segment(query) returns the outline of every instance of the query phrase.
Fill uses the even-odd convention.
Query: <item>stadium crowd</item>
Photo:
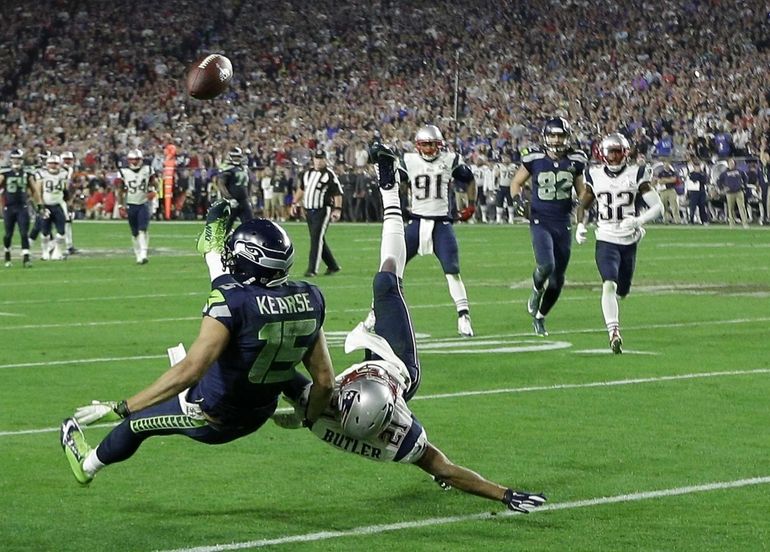
[[[91,192],[109,190],[128,149],[141,148],[148,163],[160,170],[165,142],[171,137],[179,151],[175,201],[175,216],[195,217],[204,214],[211,180],[227,151],[236,146],[244,148],[251,169],[255,206],[262,202],[262,179],[276,179],[275,190],[290,199],[293,176],[310,161],[314,149],[323,148],[333,169],[347,177],[345,220],[366,220],[379,215],[372,175],[366,168],[365,147],[378,135],[408,152],[415,130],[428,121],[441,127],[448,144],[473,162],[498,162],[535,139],[544,120],[558,114],[572,122],[575,141],[594,155],[601,135],[620,130],[644,158],[677,163],[698,158],[710,164],[732,157],[757,159],[764,174],[770,162],[767,143],[770,135],[769,11],[765,1],[648,0],[642,3],[575,0],[500,2],[491,1],[401,2],[388,0],[249,2],[229,0],[214,4],[170,0],[161,5],[145,0],[128,3],[63,0],[41,0],[32,6],[21,0],[8,1],[0,34],[0,64],[4,83],[0,93],[0,165],[14,147],[25,151],[30,164],[41,151],[75,151],[84,204]],[[236,70],[228,93],[213,101],[195,101],[184,93],[184,74],[191,61],[204,52],[225,52]]]

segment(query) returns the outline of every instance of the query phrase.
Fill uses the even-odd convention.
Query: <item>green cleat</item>
[[[204,229],[199,235],[197,239],[196,246],[197,251],[202,255],[210,252],[223,253],[226,239],[229,231],[230,217],[230,207],[228,202],[223,199],[214,203],[208,212]]]
[[[61,443],[72,471],[77,481],[82,485],[87,485],[92,481],[93,476],[86,473],[83,468],[83,463],[86,457],[92,450],[86,441],[83,433],[76,421],[72,418],[68,418],[63,421],[61,426],[60,433]]]

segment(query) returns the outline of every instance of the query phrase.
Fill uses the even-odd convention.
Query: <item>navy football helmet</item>
[[[238,226],[226,241],[222,261],[224,267],[228,269],[234,277],[244,284],[254,284],[266,287],[275,287],[285,283],[294,260],[294,247],[287,233],[278,225],[267,219],[253,219]]]
[[[242,164],[244,155],[242,148],[238,147],[233,147],[228,153],[228,161],[233,165],[238,166]]]
[[[547,120],[542,129],[542,133],[545,149],[550,153],[561,155],[568,149],[571,135],[571,131],[570,124],[563,118],[558,117]]]
[[[12,150],[10,154],[10,162],[12,169],[17,170],[22,167],[23,163],[24,154],[22,150],[17,148]]]

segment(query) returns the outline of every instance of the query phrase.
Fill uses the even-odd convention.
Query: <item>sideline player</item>
[[[415,393],[420,383],[420,368],[409,311],[403,295],[402,279],[406,258],[403,223],[392,152],[383,146],[375,146],[380,188],[384,209],[380,257],[380,271],[375,274],[373,282],[374,307],[376,322],[373,332],[367,331],[362,322],[346,337],[345,352],[365,349],[365,361],[348,368],[335,379],[332,399],[319,418],[312,422],[307,420],[302,424],[324,442],[340,450],[373,460],[413,464],[432,475],[442,488],[454,487],[465,492],[504,503],[510,510],[526,513],[546,502],[544,495],[514,490],[488,480],[472,470],[452,463],[438,447],[430,442],[421,423],[409,409],[407,402]],[[304,415],[308,396],[312,388],[306,379],[298,377],[294,381],[295,391],[289,393],[295,404],[295,413],[273,415],[277,424],[286,428],[298,428]]]
[[[532,318],[535,334],[542,337],[549,335],[545,326],[545,318],[558,300],[563,287],[571,252],[571,217],[573,188],[579,198],[584,190],[583,173],[588,161],[585,153],[570,146],[571,131],[569,123],[565,119],[558,117],[547,120],[542,130],[543,145],[522,150],[522,163],[511,182],[511,196],[516,201],[521,201],[521,189],[527,180],[531,179],[532,195],[530,209],[530,230],[536,265],[533,275],[533,289],[527,304],[527,310]]]
[[[609,338],[610,349],[616,354],[622,353],[623,342],[620,331],[618,297],[623,298],[629,293],[634,272],[638,243],[646,233],[643,225],[661,215],[663,207],[659,195],[650,185],[652,174],[650,168],[645,165],[628,164],[629,144],[623,134],[613,133],[605,137],[600,144],[600,149],[603,165],[589,168],[586,172],[586,187],[580,198],[581,207],[587,212],[595,201],[598,208],[596,235],[595,259],[602,281],[601,305]],[[575,238],[579,245],[587,240],[587,230],[582,220],[577,226]],[[640,195],[648,209],[635,217],[637,199]]]
[[[69,178],[67,172],[61,169],[62,162],[59,155],[50,155],[46,161],[46,167],[37,172],[37,185],[42,194],[43,208],[40,213],[42,219],[41,236],[42,260],[66,260],[68,255],[65,245],[65,227],[66,223],[65,200],[65,193],[68,187]],[[56,235],[52,234],[55,229]]]

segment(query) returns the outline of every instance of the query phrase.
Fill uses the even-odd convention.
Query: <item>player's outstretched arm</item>
[[[511,510],[527,513],[533,509],[544,504],[547,499],[542,495],[509,489],[486,479],[479,474],[471,470],[453,463],[437,448],[429,443],[425,452],[416,465],[439,480],[450,486],[471,494],[502,502]]]
[[[310,389],[307,407],[304,418],[311,424],[317,420],[329,404],[332,395],[334,380],[334,372],[323,330],[322,328],[314,345],[308,352],[303,360],[304,364],[311,376],[313,383]]]

